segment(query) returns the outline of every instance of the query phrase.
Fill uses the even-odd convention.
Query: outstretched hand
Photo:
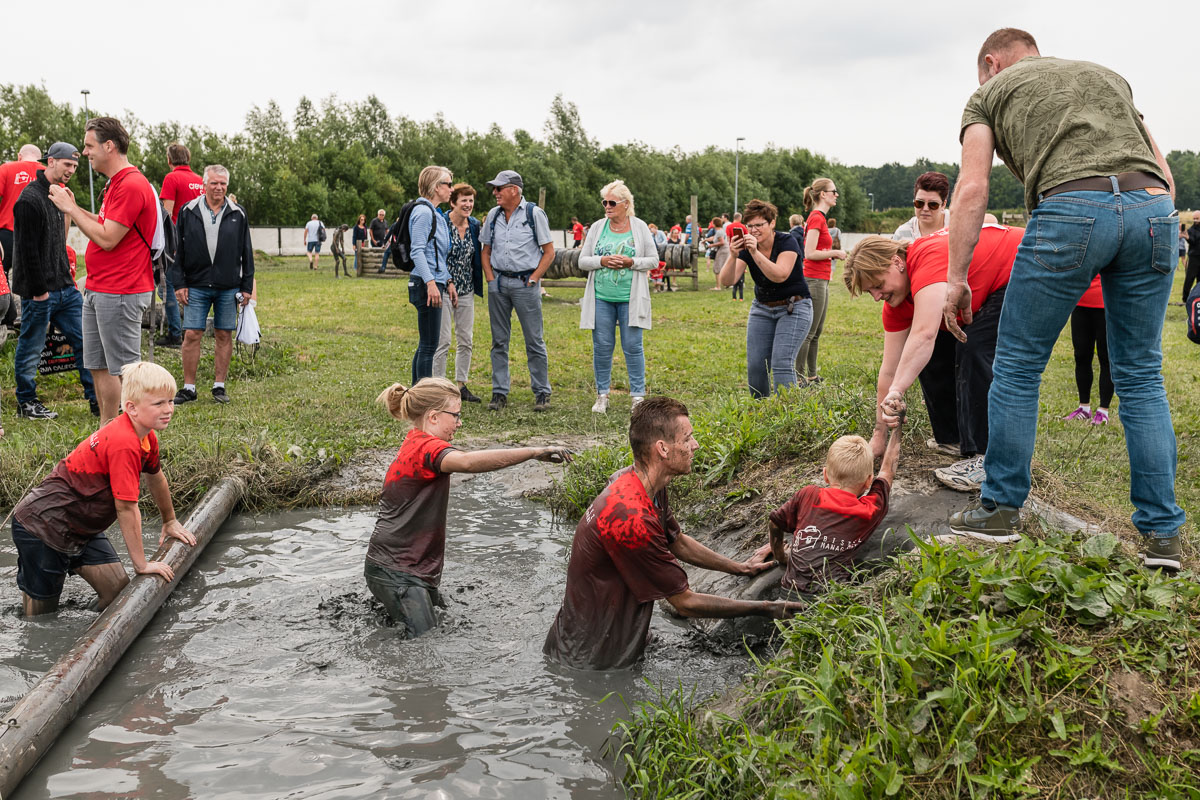
[[[775,619],[787,619],[802,612],[805,608],[805,604],[800,602],[788,601],[771,601],[771,616]]]
[[[903,394],[894,390],[889,392],[880,405],[882,420],[889,428],[895,428],[903,422],[907,409]]]
[[[573,455],[567,448],[561,447],[545,447],[543,451],[536,456],[537,460],[543,461],[556,464],[570,463],[573,459]]]
[[[944,320],[947,330],[961,342],[967,342],[967,336],[958,323],[958,318],[961,314],[963,326],[972,323],[973,315],[971,308],[972,300],[972,292],[966,281],[957,283],[949,283],[947,289],[946,300],[943,313]]]
[[[743,574],[750,576],[754,576],[775,567],[778,564],[774,558],[769,542],[755,551],[747,561],[742,562]]]

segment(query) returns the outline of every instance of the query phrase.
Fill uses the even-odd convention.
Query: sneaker
[[[1091,413],[1081,406],[1069,414],[1062,418],[1065,421],[1073,421],[1077,420],[1088,421],[1091,417]],[[1106,415],[1104,419],[1108,419]],[[1102,413],[1098,411],[1097,414]]]
[[[549,409],[550,405],[550,394],[546,393],[540,393],[535,396],[535,403],[533,409],[536,412],[543,412]]]
[[[478,403],[482,402],[480,398],[473,394],[465,385],[460,388],[460,397],[463,402],[467,402]]]
[[[1019,540],[1020,510],[1009,506],[999,505],[994,509],[990,510],[984,507],[981,500],[976,499],[965,509],[950,515],[949,526],[952,533],[981,541],[996,543],[1011,543]]]
[[[936,438],[929,438],[926,442],[927,449],[940,454],[956,457],[961,457],[960,445],[957,443],[950,444],[937,442]]]
[[[98,400],[94,398],[89,400],[89,408],[92,415],[96,417],[100,417],[100,410]]]
[[[606,413],[608,405],[608,394],[599,394],[591,410],[595,413]]]
[[[222,404],[226,404],[230,402],[230,399],[226,391],[225,387],[213,387],[211,391],[212,396],[215,401]]]
[[[197,394],[194,390],[183,388],[178,390],[173,402],[176,405],[180,405],[195,401],[197,400]]]
[[[637,395],[631,397],[631,410],[636,407],[645,400],[645,396],[635,396]]]
[[[1098,408],[1091,417],[1090,424],[1095,425],[1106,425],[1109,421],[1109,416],[1107,412]]]
[[[154,341],[155,347],[170,348],[180,348],[182,344],[182,338],[177,336],[172,336],[168,334],[156,338]]]
[[[25,403],[18,404],[18,417],[33,419],[44,419],[49,420],[56,419],[58,415],[57,412],[52,411],[37,400]]]
[[[487,407],[492,411],[501,411],[507,406],[507,398],[505,394],[497,393],[493,392],[492,398]]]
[[[947,467],[933,470],[935,475],[943,484],[954,490],[965,492],[978,491],[985,478],[985,473],[983,465],[983,456],[977,456],[959,461]]]
[[[1177,572],[1181,567],[1181,554],[1178,535],[1165,538],[1146,537],[1143,552],[1143,564],[1148,567],[1157,567]]]

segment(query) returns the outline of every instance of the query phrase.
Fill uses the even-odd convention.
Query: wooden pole
[[[544,187],[539,189],[538,200],[538,206],[544,210],[545,210],[546,189]]]
[[[701,226],[698,214],[698,198],[695,194],[690,196],[690,210],[693,222],[693,228],[690,259],[690,263],[692,271],[692,285],[693,291],[698,291],[698,252],[700,237]]]
[[[0,797],[9,796],[27,773],[40,759],[115,665],[180,581],[241,498],[245,486],[239,478],[224,478],[209,491],[183,524],[197,537],[197,545],[190,547],[175,539],[169,539],[151,559],[165,561],[174,569],[175,580],[168,584],[156,575],[138,575],[104,611],[82,637],[0,721]]]

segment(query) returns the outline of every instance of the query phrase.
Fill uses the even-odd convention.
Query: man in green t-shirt
[[[1176,443],[1161,373],[1161,332],[1175,267],[1178,228],[1171,171],[1133,104],[1131,88],[1121,76],[1097,64],[1041,56],[1031,34],[1007,27],[990,35],[978,54],[979,88],[966,104],[960,130],[963,152],[950,231],[948,288],[945,315],[947,328],[963,341],[970,332],[971,299],[966,277],[986,209],[993,152],[1023,182],[1030,221],[1014,262],[999,325],[988,411],[990,428],[981,498],[949,520],[953,531],[981,540],[1006,541],[1019,523],[1019,510],[1029,494],[1041,375],[1066,320],[1094,276],[1100,274],[1106,303],[1110,362],[1130,459],[1133,522],[1145,538],[1145,565],[1179,569],[1178,532],[1186,517],[1175,501]],[[901,397],[884,399],[885,411],[895,418],[904,405]]]

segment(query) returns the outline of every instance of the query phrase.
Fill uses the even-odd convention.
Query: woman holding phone
[[[734,286],[749,271],[756,285],[747,323],[747,378],[753,397],[763,397],[770,393],[772,376],[776,390],[796,383],[795,362],[797,351],[807,335],[812,319],[812,302],[799,257],[799,247],[791,234],[774,230],[778,212],[774,205],[754,198],[746,205],[742,217],[746,232],[730,225],[730,255],[726,260],[717,279],[721,286]]]

